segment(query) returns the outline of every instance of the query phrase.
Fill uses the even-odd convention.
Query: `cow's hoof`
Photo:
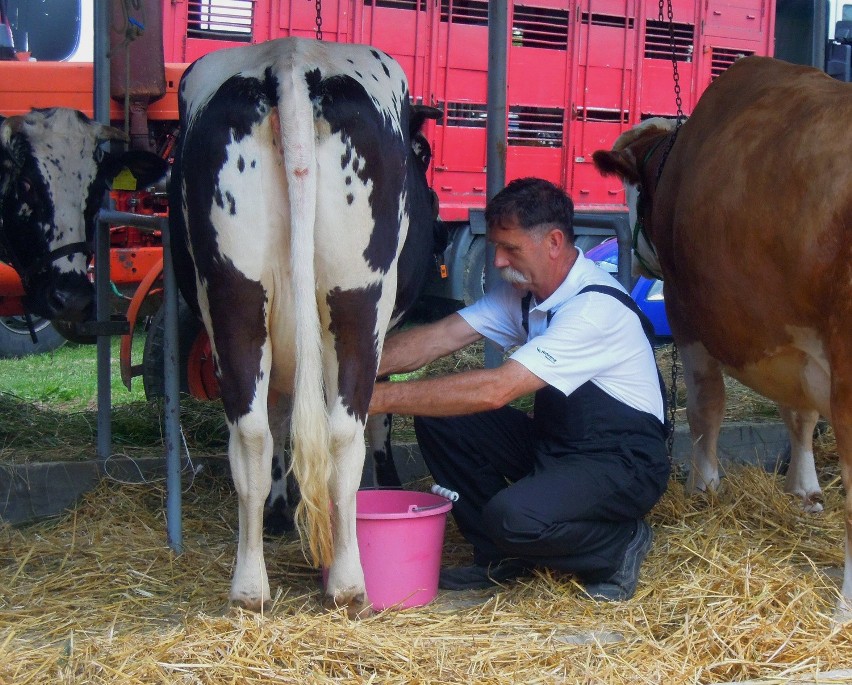
[[[817,514],[823,512],[824,508],[822,492],[811,493],[803,497],[801,501],[803,509],[806,513],[813,514]]]
[[[371,616],[373,612],[372,607],[363,591],[353,595],[344,595],[336,597],[329,594],[324,595],[322,602],[324,608],[330,610],[337,610],[345,608],[348,619],[353,619],[365,618]]]
[[[230,602],[233,607],[239,608],[257,613],[265,614],[270,612],[273,604],[271,600],[266,600],[264,601],[259,598],[231,598]]]

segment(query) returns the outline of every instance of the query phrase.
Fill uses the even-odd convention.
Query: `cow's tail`
[[[315,269],[315,224],[318,189],[317,168],[313,112],[304,76],[294,69],[282,69],[279,89],[279,109],[281,148],[289,191],[291,228],[291,264],[294,293],[296,374],[291,429],[292,467],[300,487],[301,499],[296,511],[296,524],[303,541],[307,541],[313,563],[330,566],[333,554],[329,485],[331,465],[328,412],[324,393],[321,329]]]

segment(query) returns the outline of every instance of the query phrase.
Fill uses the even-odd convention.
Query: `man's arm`
[[[390,336],[385,341],[377,375],[381,377],[393,373],[414,371],[439,358],[445,356],[481,339],[481,335],[474,329],[456,312],[436,322],[410,328]]]
[[[499,408],[520,397],[545,387],[546,383],[521,364],[510,359],[497,368],[466,371],[441,377],[399,382],[382,382],[375,385],[369,413],[393,413],[420,416],[449,416],[467,414]]]

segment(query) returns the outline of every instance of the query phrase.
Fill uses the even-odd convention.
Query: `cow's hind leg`
[[[334,558],[329,573],[324,604],[330,607],[345,606],[349,617],[368,614],[370,605],[367,596],[356,536],[356,494],[361,478],[365,456],[364,436],[368,410],[377,372],[381,340],[376,332],[386,330],[391,304],[382,298],[382,286],[375,285],[346,291],[335,288],[328,297],[330,321],[328,329],[333,339],[326,344],[325,382],[329,399],[329,421],[333,466],[330,485],[331,496],[335,506],[334,529]],[[392,294],[395,290],[395,282],[390,278],[382,285]]]
[[[229,311],[226,316],[213,316],[214,344],[223,404],[230,431],[228,452],[231,472],[238,496],[239,532],[236,564],[229,598],[236,605],[255,611],[265,610],[271,598],[263,551],[263,513],[265,501],[270,491],[273,440],[269,425],[267,398],[271,351],[262,319],[255,316],[240,317],[237,311]],[[253,341],[263,342],[255,347]]]
[[[801,499],[803,508],[807,513],[818,513],[823,511],[822,494],[817,477],[814,461],[813,446],[813,433],[820,414],[813,410],[796,410],[783,405],[778,405],[783,420],[788,429],[791,445],[791,456],[783,491],[797,496]]]
[[[849,336],[838,336],[832,342],[830,361],[832,371],[830,404],[832,425],[834,432],[841,470],[842,481],[845,489],[845,563],[842,593],[835,614],[835,620],[844,623],[852,621],[852,357],[849,353]],[[848,326],[850,312],[842,312],[840,316],[841,326]]]
[[[724,414],[725,392],[723,377],[719,363],[711,357],[702,344],[694,343],[681,347],[680,352],[683,361],[685,382],[687,390],[687,416],[691,434],[693,457],[686,488],[689,493],[715,490],[720,482],[717,450],[718,438]]]
[[[349,618],[364,616],[370,613],[356,534],[356,495],[359,485],[365,457],[364,436],[364,424],[348,412],[345,407],[338,402],[329,413],[334,464],[331,485],[331,494],[335,509],[334,526],[334,560],[330,569],[323,603],[326,608],[345,607]]]

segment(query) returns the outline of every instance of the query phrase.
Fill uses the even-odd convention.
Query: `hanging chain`
[[[316,25],[316,39],[321,42],[323,38],[322,25],[322,0],[316,0],[316,17],[315,21]]]
[[[677,407],[677,389],[678,367],[678,349],[676,344],[672,342],[671,353],[671,379],[669,393],[669,404],[668,408],[669,414],[669,427],[666,444],[667,444],[667,454],[671,464],[673,461],[673,448],[675,423]]]
[[[677,126],[679,127],[682,122],[683,116],[681,91],[675,41],[672,0],[659,0],[658,17],[661,23],[667,20],[669,32],[673,73],[675,99],[677,110]]]
[[[659,10],[658,17],[660,22],[668,21],[676,110],[677,108],[677,117],[674,131],[663,154],[657,173],[657,185],[668,157],[674,145],[684,118],[678,64],[675,41],[672,0],[659,0]],[[671,376],[668,407],[669,415],[669,427],[666,444],[669,461],[673,464],[673,447],[677,406],[678,350],[676,344],[673,341],[671,351]]]

